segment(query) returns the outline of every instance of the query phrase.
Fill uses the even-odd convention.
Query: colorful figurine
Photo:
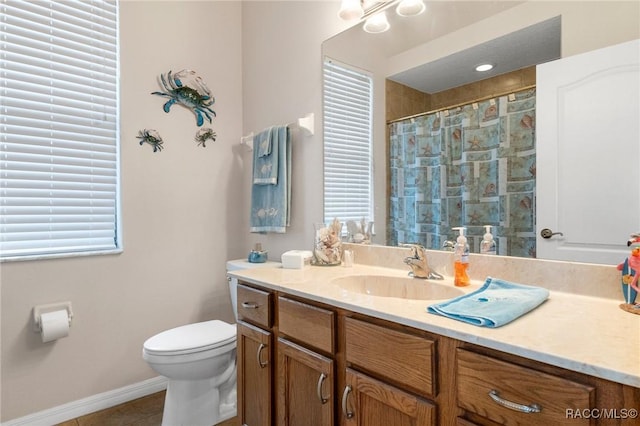
[[[640,304],[635,304],[636,295],[640,292],[639,284],[640,272],[640,233],[636,234],[632,234],[630,239],[626,243],[631,249],[631,253],[624,261],[616,267],[622,274],[622,291],[626,303],[620,305],[620,308],[628,312],[640,315]]]

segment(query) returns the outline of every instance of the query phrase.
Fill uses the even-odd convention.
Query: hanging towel
[[[535,308],[546,300],[549,295],[549,291],[543,288],[523,285],[488,277],[483,287],[473,292],[439,304],[432,305],[427,308],[428,312],[441,315],[474,325],[494,328],[499,327],[512,321]]]
[[[250,227],[250,232],[259,233],[273,232],[278,233],[285,233],[290,221],[291,177],[291,150],[290,135],[287,126],[272,127],[275,135],[271,152],[271,156],[277,153],[277,162],[278,166],[277,173],[278,178],[275,184],[258,184],[254,182],[252,187]]]
[[[253,150],[254,154],[253,163],[253,184],[273,185],[277,184],[278,177],[279,145],[277,140],[278,136],[278,127],[271,127],[254,136],[253,143]]]

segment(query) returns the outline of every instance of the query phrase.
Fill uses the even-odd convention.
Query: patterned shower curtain
[[[459,226],[466,226],[471,252],[478,253],[485,225],[492,225],[492,232],[496,241],[498,254],[525,257],[535,257],[535,195],[536,173],[535,129],[535,89],[528,89],[505,96],[395,122],[389,125],[389,157],[390,195],[387,242],[391,245],[416,241],[428,248],[441,249],[445,241],[455,241],[457,233],[450,228]]]

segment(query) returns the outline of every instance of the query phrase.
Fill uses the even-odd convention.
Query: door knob
[[[543,238],[548,239],[555,235],[558,235],[563,236],[563,233],[561,232],[554,232],[551,230],[547,228],[541,230],[540,234]]]

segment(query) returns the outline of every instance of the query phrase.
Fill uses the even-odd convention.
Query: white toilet
[[[159,333],[145,341],[143,347],[143,359],[147,361],[153,370],[169,379],[165,399],[162,426],[210,426],[236,416],[237,410],[236,383],[236,326],[219,320],[212,320],[182,326]],[[227,271],[260,267],[270,267],[279,266],[278,262],[250,263],[245,260],[227,261]],[[229,279],[229,283],[233,312],[237,317],[237,279]]]

